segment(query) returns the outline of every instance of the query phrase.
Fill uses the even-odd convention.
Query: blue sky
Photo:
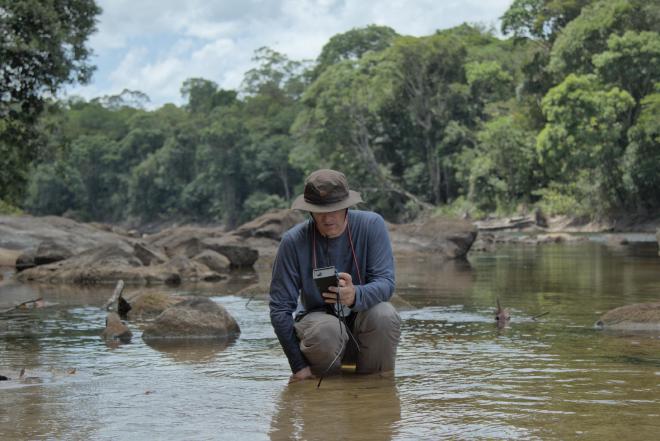
[[[323,46],[333,35],[370,24],[387,25],[401,34],[418,36],[431,34],[436,30],[455,26],[464,22],[485,24],[499,28],[499,19],[513,0],[409,0],[405,1],[343,0],[123,0],[96,0],[104,11],[99,18],[98,31],[88,40],[94,54],[91,60],[97,67],[91,83],[85,86],[75,85],[68,87],[61,96],[79,95],[87,99],[100,96],[119,94],[123,89],[138,90],[150,96],[152,108],[171,102],[179,105],[183,102],[179,90],[184,80],[193,77],[206,78],[227,89],[239,89],[244,73],[254,66],[251,59],[256,48],[267,46],[295,60],[315,60]]]

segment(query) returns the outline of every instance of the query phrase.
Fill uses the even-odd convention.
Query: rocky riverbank
[[[89,285],[115,283],[120,279],[129,284],[144,285],[175,285],[186,282],[216,282],[226,279],[233,271],[253,267],[258,259],[272,260],[283,233],[304,218],[301,213],[289,209],[270,212],[227,233],[222,227],[183,226],[168,228],[155,234],[141,235],[115,227],[93,223],[81,223],[60,217],[0,216],[0,265],[16,267],[16,280],[24,282]],[[433,218],[423,222],[403,225],[389,225],[395,254],[428,254],[439,260],[461,258],[467,254],[477,235],[477,228],[470,221],[442,218]]]

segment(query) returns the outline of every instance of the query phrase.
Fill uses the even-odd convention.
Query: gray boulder
[[[194,261],[201,263],[208,267],[210,269],[217,272],[225,272],[229,270],[231,266],[231,262],[227,257],[212,250],[204,250],[193,258]]]
[[[235,337],[240,333],[239,325],[233,317],[220,305],[205,297],[196,297],[184,301],[167,309],[154,320],[144,331],[142,336],[145,341],[192,339],[212,340],[217,339],[227,339]]]
[[[465,257],[474,241],[477,235],[477,229],[472,223],[466,220],[440,217],[433,217],[423,222],[399,225],[390,224],[389,227],[392,244],[395,253],[429,253],[439,258],[450,259]]]
[[[647,331],[660,332],[660,301],[653,303],[641,303],[628,305],[616,308],[607,312],[597,321],[595,325],[598,329],[622,331]]]
[[[222,280],[227,277],[214,271],[213,271],[207,266],[199,262],[183,256],[176,256],[171,259],[165,264],[154,268],[163,267],[167,273],[170,271],[178,274],[182,280],[195,282],[199,281],[214,282]]]
[[[245,238],[254,237],[263,237],[279,241],[287,230],[304,220],[304,216],[299,210],[280,209],[282,210],[272,210],[253,220],[238,227],[232,234]]]
[[[146,319],[155,318],[168,308],[173,306],[185,300],[185,297],[168,294],[161,291],[154,291],[153,289],[139,291],[131,295],[125,297],[125,299],[130,306],[128,313],[129,320],[140,319]]]
[[[106,244],[116,244],[121,243],[128,248],[130,247],[126,237],[113,232],[99,229],[92,225],[77,222],[73,220],[54,216],[35,217],[31,216],[0,216],[0,248],[24,251],[37,249],[42,242],[49,240],[58,246],[75,254]]]
[[[54,283],[95,284],[114,283],[118,280],[123,280],[127,283],[138,284],[165,283],[176,284],[181,282],[181,275],[170,267],[162,266],[156,266],[144,267],[141,261],[123,246],[116,244],[102,246],[83,252],[65,260],[24,270],[17,275],[17,280]]]
[[[167,255],[159,250],[148,245],[140,241],[138,241],[133,244],[134,254],[145,266],[154,265],[165,263],[168,259]]]
[[[259,252],[254,248],[246,244],[240,237],[229,235],[224,237],[206,239],[202,241],[204,248],[212,250],[227,257],[229,260],[232,268],[245,268],[252,267],[259,257]]]

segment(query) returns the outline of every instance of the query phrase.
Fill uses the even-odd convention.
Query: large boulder
[[[176,256],[171,259],[165,264],[153,268],[163,267],[166,272],[171,271],[179,274],[182,280],[195,282],[199,281],[214,282],[222,280],[227,277],[209,269],[209,267],[202,263],[183,256]]]
[[[391,224],[389,227],[392,244],[395,253],[430,253],[437,257],[452,259],[464,257],[469,250],[477,235],[477,229],[472,223],[466,220],[440,217],[433,217],[423,222],[398,225]]]
[[[144,239],[146,243],[155,248],[161,249],[170,257],[181,255],[188,257],[192,257],[200,253],[205,248],[200,244],[203,239],[221,237],[224,233],[221,228],[202,227],[190,226],[181,226],[164,230],[156,234],[149,236]]]
[[[240,327],[234,318],[220,305],[205,297],[196,297],[184,301],[167,309],[154,320],[144,331],[142,336],[145,341],[192,339],[227,339],[232,338],[240,334]]]
[[[128,313],[129,320],[155,318],[168,308],[173,306],[185,300],[186,297],[168,294],[161,291],[155,291],[151,290],[139,291],[131,295],[127,295],[125,299],[130,306]]]
[[[247,268],[252,267],[257,260],[259,256],[258,250],[248,245],[239,237],[231,235],[227,235],[219,238],[209,238],[202,241],[204,248],[212,250],[227,257],[229,259],[232,268]]]
[[[137,241],[133,244],[134,250],[134,254],[145,266],[154,265],[165,263],[168,259],[168,257],[165,253],[158,249],[152,247],[145,243],[141,241]]]
[[[245,238],[254,237],[263,237],[279,241],[287,230],[304,220],[304,214],[297,210],[283,209],[278,210],[272,210],[253,220],[238,227],[232,234]]]
[[[21,281],[31,281],[53,283],[93,284],[114,283],[118,280],[123,280],[127,283],[140,284],[162,283],[175,284],[180,283],[181,275],[171,268],[164,265],[144,267],[141,261],[123,246],[116,244],[102,246],[83,252],[65,260],[24,270],[17,275],[17,279]]]
[[[193,258],[194,261],[198,262],[203,264],[212,270],[216,272],[225,272],[230,270],[231,264],[230,260],[225,256],[218,253],[212,250],[204,250]]]
[[[73,254],[77,254],[86,250],[106,244],[116,244],[121,243],[130,248],[128,238],[110,231],[100,229],[90,224],[79,223],[73,220],[54,216],[37,217],[29,216],[0,216],[0,248],[23,251],[30,250],[36,250],[43,241],[50,241],[63,249],[68,250]]]
[[[18,258],[22,253],[21,251],[17,250],[12,250],[8,249],[0,248],[0,267],[6,266],[9,267],[16,267],[16,262]]]
[[[649,331],[660,332],[660,301],[653,303],[641,303],[628,305],[616,308],[607,312],[596,322],[595,326],[600,329],[622,331]]]
[[[64,260],[72,256],[74,253],[63,245],[51,239],[46,239],[39,244],[36,249],[32,249],[25,251],[17,258],[15,267],[18,272],[35,266],[44,265]]]

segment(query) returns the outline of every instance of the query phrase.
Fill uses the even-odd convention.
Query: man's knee
[[[364,314],[361,318],[360,328],[365,332],[382,330],[392,332],[399,333],[401,320],[399,315],[391,303],[387,302],[381,302],[360,314]]]
[[[296,332],[303,348],[318,347],[325,348],[329,351],[333,351],[337,345],[341,345],[342,340],[346,340],[345,331],[339,327],[342,326],[336,317],[328,314],[318,313],[307,316],[299,323],[296,324]]]

